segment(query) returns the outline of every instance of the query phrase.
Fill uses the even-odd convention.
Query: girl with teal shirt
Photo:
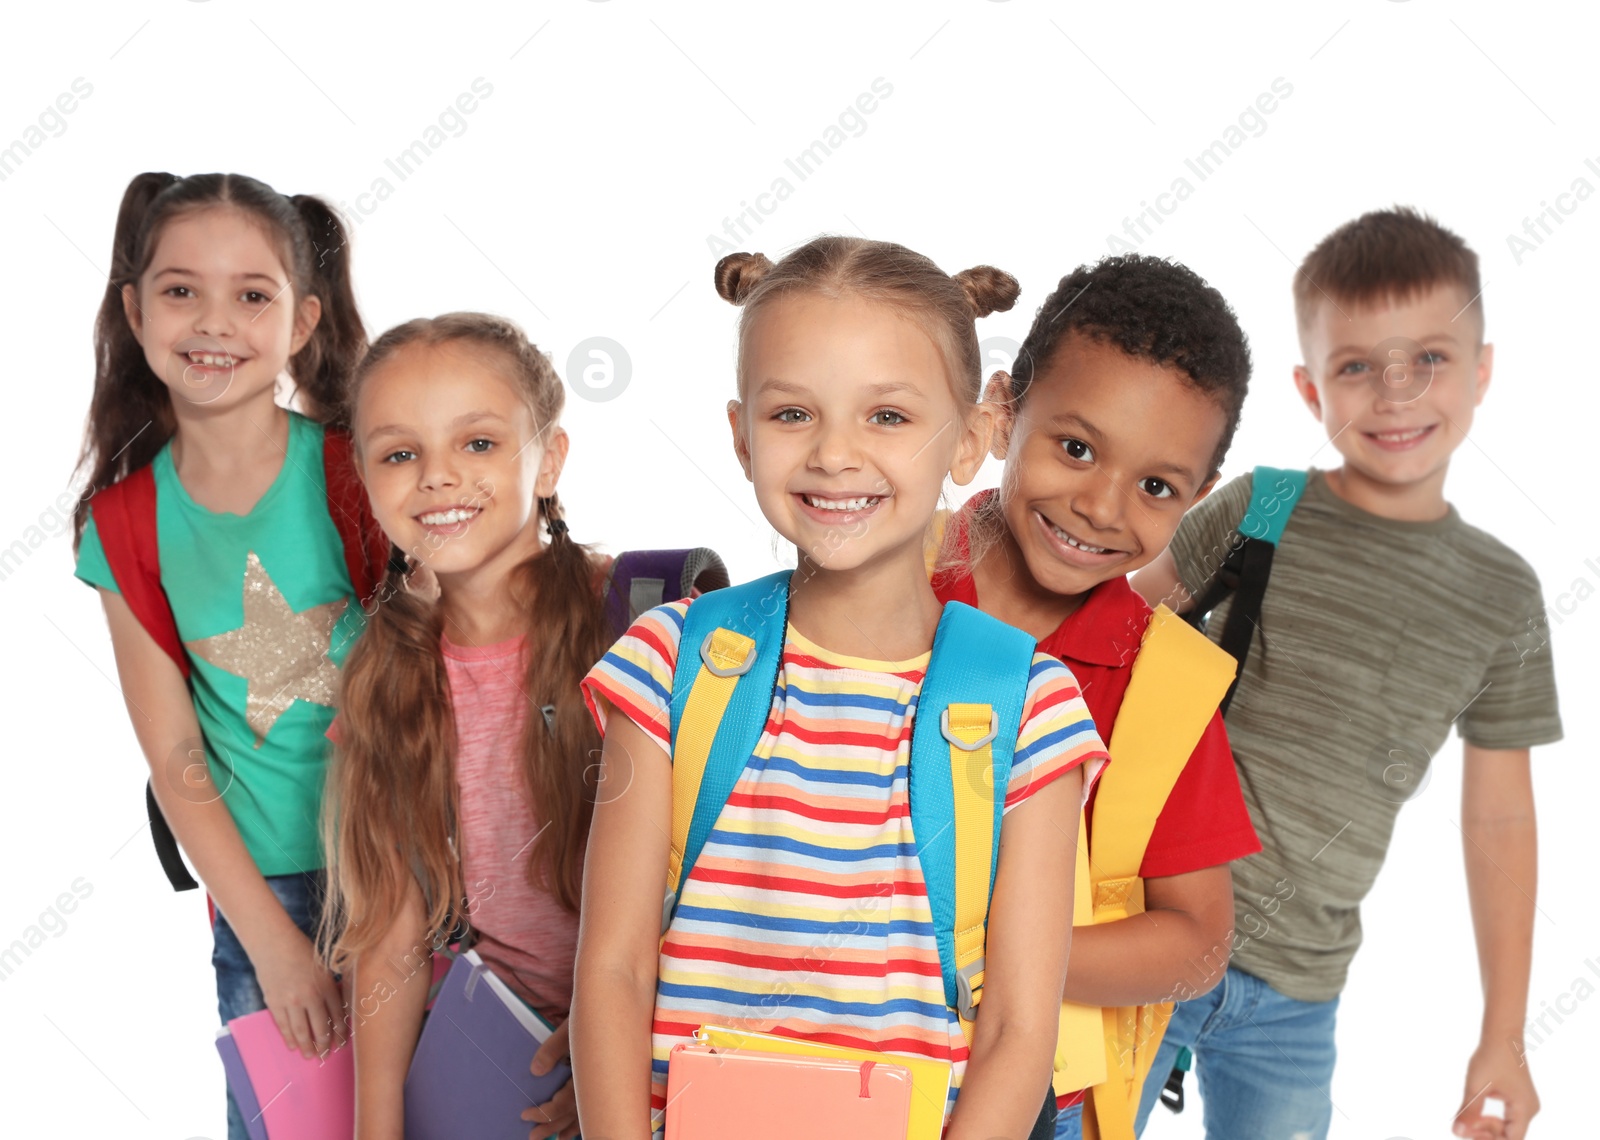
[[[361,604],[336,489],[349,480],[339,469],[345,383],[367,340],[351,287],[347,238],[336,213],[314,196],[285,197],[256,179],[234,174],[146,174],[135,176],[124,194],[115,232],[112,267],[96,327],[96,380],[81,462],[90,484],[77,513],[77,576],[100,591],[134,731],[151,770],[154,798],[212,899],[219,1012],[224,1021],[266,1007],[289,1045],[311,1056],[343,1040],[340,990],[313,947],[323,879],[318,823],[339,666],[361,623]],[[305,415],[279,406],[274,393],[286,373]],[[244,1122],[229,1096],[229,1138],[244,1140]],[[155,503],[149,512],[125,509],[136,486]],[[149,620],[152,595],[166,624]]]

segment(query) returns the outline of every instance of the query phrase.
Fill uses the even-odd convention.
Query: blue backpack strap
[[[715,731],[697,792],[677,878],[678,890],[664,902],[663,930],[703,846],[742,771],[753,754],[769,716],[785,642],[790,571],[783,571],[740,585],[712,591],[696,599],[686,612],[675,669],[670,710],[671,737],[675,756],[685,710],[703,668],[725,675],[705,654],[714,632],[720,629],[743,635],[755,641],[754,656],[738,677]]]
[[[914,716],[909,779],[910,813],[935,930],[948,1005],[970,1022],[971,1005],[970,980],[963,984],[956,961],[956,863],[954,778],[985,782],[993,802],[993,835],[988,868],[989,893],[992,897],[1006,792],[1036,645],[1028,634],[964,604],[950,601],[943,609]],[[951,704],[989,705],[995,715],[990,749],[991,767],[984,771],[953,772],[952,755],[966,755],[941,729]]]
[[[1277,545],[1292,511],[1304,492],[1307,481],[1307,472],[1259,466],[1253,470],[1251,497],[1246,512],[1237,529],[1239,534],[1245,537]]]

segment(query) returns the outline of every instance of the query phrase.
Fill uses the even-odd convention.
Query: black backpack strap
[[[1240,565],[1233,594],[1233,603],[1229,610],[1219,642],[1221,648],[1235,658],[1239,667],[1233,681],[1218,707],[1225,717],[1240,680],[1258,627],[1276,548],[1272,543],[1245,537],[1239,546]]]
[[[1162,1104],[1175,1114],[1183,1111],[1185,1104],[1184,1091],[1183,1087],[1185,1074],[1183,1069],[1174,1067],[1170,1072],[1160,1095],[1160,1100]]]
[[[1199,631],[1205,632],[1209,614],[1238,588],[1240,575],[1243,568],[1243,544],[1249,541],[1236,535],[1237,543],[1230,548],[1228,556],[1205,590],[1183,615],[1184,620]]]
[[[189,872],[185,864],[175,837],[161,811],[153,792],[153,785],[148,780],[145,791],[146,806],[152,841],[162,868],[175,892],[198,889],[199,884]]]
[[[1234,679],[1218,708],[1225,716],[1241,679],[1261,616],[1262,608],[1277,545],[1296,503],[1306,490],[1306,471],[1258,467],[1253,470],[1250,500],[1234,535],[1235,543],[1209,586],[1185,616],[1192,625],[1204,631],[1208,614],[1230,595],[1234,599],[1217,644],[1239,663]]]

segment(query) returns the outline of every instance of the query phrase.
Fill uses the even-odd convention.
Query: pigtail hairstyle
[[[945,360],[951,385],[963,407],[977,404],[981,387],[981,360],[974,320],[1011,308],[1021,291],[1013,276],[986,264],[947,276],[932,260],[899,244],[838,235],[822,235],[791,252],[775,264],[761,253],[736,252],[721,258],[714,269],[714,283],[719,296],[743,309],[740,322],[740,391],[744,388],[743,349],[748,331],[761,308],[780,296],[805,290],[834,298],[847,293],[890,308],[918,323],[937,344]]]
[[[373,945],[399,906],[409,873],[415,877],[426,901],[428,930],[437,938],[446,936],[466,918],[466,891],[452,842],[458,811],[454,760],[457,742],[440,639],[443,622],[436,604],[407,590],[403,573],[391,568],[381,601],[343,666],[339,739],[329,771],[323,823],[329,882],[321,942],[334,969],[343,969]],[[552,494],[537,505],[549,538],[540,553],[515,568],[511,588],[527,620],[526,723],[521,743],[526,792],[542,825],[529,853],[529,882],[546,889],[570,912],[578,910],[582,862],[593,806],[585,780],[601,744],[578,684],[613,641],[601,600],[603,565],[589,548],[571,539],[559,499]],[[458,343],[477,349],[519,384],[542,437],[557,426],[565,391],[550,362],[511,321],[482,314],[453,313],[401,325],[379,337],[361,363],[351,386],[353,408],[366,379],[407,346]]]
[[[290,373],[322,420],[347,427],[346,385],[367,346],[367,336],[354,295],[348,230],[339,216],[323,199],[312,195],[294,195],[289,199],[300,218],[306,232],[309,250],[310,291],[322,301],[322,314],[316,329],[290,363]]]
[[[975,325],[977,319],[1012,308],[1021,290],[1014,276],[984,264],[947,276],[932,260],[899,244],[824,234],[786,255],[775,265],[763,254],[742,252],[725,255],[716,265],[713,281],[720,297],[742,308],[739,330],[739,391],[745,392],[744,345],[755,317],[763,306],[786,294],[807,291],[833,297],[849,294],[890,308],[919,324],[940,349],[957,402],[966,410],[978,404],[982,383],[982,361]],[[937,562],[941,569],[952,565],[948,544]]]
[[[180,216],[210,207],[240,210],[264,226],[275,242],[297,298],[315,294],[322,303],[321,319],[305,346],[289,361],[290,374],[308,398],[308,410],[318,420],[341,425],[345,420],[344,384],[365,347],[365,332],[353,294],[346,227],[321,199],[302,195],[290,200],[262,182],[244,175],[216,173],[181,178],[168,173],[141,173],[130,181],[119,207],[107,284],[95,325],[96,378],[77,470],[89,476],[75,513],[75,543],[89,519],[89,496],[149,463],[172,437],[178,424],[167,387],[152,370],[128,322],[122,296],[124,286],[136,285],[150,264],[165,225]]]

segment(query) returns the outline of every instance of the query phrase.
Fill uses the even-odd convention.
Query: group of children
[[[572,536],[556,490],[568,450],[561,378],[513,323],[473,312],[407,322],[366,343],[341,220],[324,203],[236,175],[139,175],[124,194],[96,337],[97,374],[82,463],[92,489],[78,512],[77,576],[100,589],[133,727],[152,770],[153,823],[170,827],[211,897],[220,1016],[269,1009],[286,1042],[310,1056],[354,1038],[358,1137],[403,1136],[403,1081],[426,1014],[429,956],[469,942],[517,995],[558,1027],[531,1062],[542,1073],[570,1054],[573,1080],[523,1116],[532,1137],[644,1138],[667,1121],[673,1052],[710,1024],[950,1064],[945,1136],[1132,1137],[1192,1053],[1212,1138],[1326,1136],[1337,1001],[1398,807],[1392,756],[1430,757],[1454,723],[1465,743],[1467,870],[1485,987],[1483,1036],[1469,1064],[1457,1135],[1521,1137],[1538,1103],[1519,1049],[1531,950],[1534,829],[1527,749],[1561,734],[1537,578],[1517,554],[1462,521],[1443,496],[1444,475],[1491,377],[1475,257],[1459,238],[1409,209],[1366,214],[1321,242],[1295,279],[1303,358],[1294,382],[1343,462],[1290,479],[1217,481],[1244,404],[1251,364],[1245,336],[1222,295],[1180,264],[1132,254],[1077,268],[1045,299],[1011,370],[983,378],[974,321],[1014,304],[1018,282],[990,266],[948,275],[926,257],[888,242],[819,237],[779,260],[734,253],[716,265],[717,293],[742,309],[731,440],[765,518],[796,551],[795,571],[704,595],[689,582],[620,627],[608,611],[612,564]],[[943,513],[945,480],[967,486],[988,454],[1005,461],[1001,485]],[[1210,609],[1209,643],[1173,615]],[[230,1097],[230,1138],[246,1135]]]

